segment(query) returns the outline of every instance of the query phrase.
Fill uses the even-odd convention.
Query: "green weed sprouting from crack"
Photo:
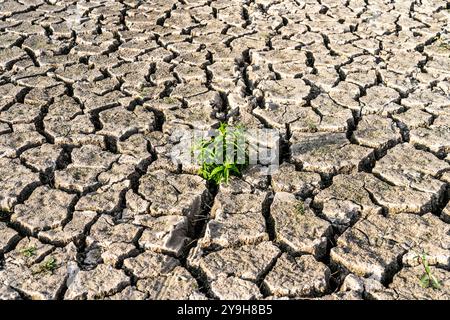
[[[174,98],[170,97],[164,97],[163,99],[163,103],[168,104],[173,104],[177,102],[178,100]]]
[[[47,259],[39,265],[38,265],[36,269],[33,273],[35,274],[44,273],[53,273],[57,268],[58,267],[56,259],[54,257],[50,257]]]
[[[20,251],[21,254],[26,257],[29,258],[37,254],[36,253],[37,248],[33,246],[31,246],[26,248],[25,248]]]
[[[318,129],[317,124],[312,121],[307,121],[307,124],[309,131],[316,132]]]
[[[446,40],[444,40],[441,36],[437,36],[434,38],[438,43],[437,47],[441,49],[446,51],[450,51],[450,43],[448,39]]]
[[[420,278],[420,283],[423,288],[430,288],[437,290],[441,289],[441,284],[440,284],[438,279],[432,274],[430,267],[427,260],[427,256],[424,252],[424,254],[418,255],[415,257],[417,258],[419,263],[424,267],[424,273]]]
[[[201,177],[218,185],[222,183],[227,184],[231,175],[240,176],[242,171],[248,164],[248,155],[245,149],[244,140],[244,131],[242,126],[229,127],[226,123],[221,123],[218,129],[218,134],[210,139],[202,139],[194,145],[193,149],[196,159],[201,166],[198,173]],[[243,163],[238,163],[239,157],[244,157]]]
[[[301,201],[299,201],[298,204],[296,204],[295,208],[298,214],[302,216],[306,213],[305,212],[304,203]]]

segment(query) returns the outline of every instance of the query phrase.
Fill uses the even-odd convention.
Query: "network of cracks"
[[[221,1],[205,0],[93,1],[0,0],[0,299],[450,299],[450,69],[449,2],[439,0],[392,1],[370,0],[245,0]],[[268,177],[256,166],[252,166],[226,184],[214,186],[197,175],[197,165],[175,165],[169,154],[181,142],[173,132],[182,129],[210,130],[222,122],[254,129],[278,129],[281,141],[280,169]]]

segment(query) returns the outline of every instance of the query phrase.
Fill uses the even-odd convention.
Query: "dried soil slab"
[[[7,227],[6,223],[0,222],[0,236],[1,234],[0,243],[0,254],[10,249],[14,244],[20,240],[20,236],[15,230],[8,227]]]
[[[135,244],[138,239],[142,229],[130,223],[115,223],[112,217],[107,215],[103,215],[91,226],[89,235],[86,239],[87,251],[91,251],[91,256],[100,255],[101,258],[105,263],[114,264],[133,253],[137,251]]]
[[[196,105],[185,108],[181,108],[167,109],[163,111],[166,120],[163,126],[165,132],[169,132],[173,131],[182,126],[187,126],[199,130],[209,130],[220,121],[215,117],[215,111],[212,107],[212,105]]]
[[[450,126],[435,126],[433,125],[428,128],[418,128],[410,131],[410,143],[418,146],[422,146],[427,148],[433,152],[439,154],[445,154],[450,152]]]
[[[45,142],[45,138],[36,131],[33,131],[35,127],[20,127],[18,126],[13,128],[13,132],[0,135],[0,157],[8,157],[13,158],[18,157],[21,153],[27,149],[37,146]]]
[[[81,197],[75,206],[75,210],[82,211],[92,211],[100,213],[111,213],[119,211],[121,204],[121,200],[126,192],[130,186],[130,182],[127,180],[121,182],[115,183],[111,185],[104,186],[93,192]]]
[[[414,108],[406,111],[402,113],[393,115],[393,119],[399,121],[399,125],[404,128],[409,129],[409,130],[423,127],[427,127],[431,124],[433,120],[433,116],[429,113],[426,112],[419,109]]]
[[[447,270],[431,266],[430,269],[433,276],[439,281],[440,289],[425,288],[421,285],[420,280],[424,273],[424,266],[417,266],[415,267],[411,267],[403,268],[399,273],[394,276],[393,282],[389,285],[389,289],[387,291],[395,300],[448,300],[450,293],[450,272]]]
[[[41,114],[41,106],[37,105],[31,105],[25,104],[17,103],[12,105],[12,106],[5,110],[0,112],[0,121],[6,122],[10,124],[31,123],[38,119]]]
[[[373,148],[380,153],[400,142],[402,139],[399,128],[396,125],[391,119],[375,115],[365,115],[358,124],[357,129],[353,133],[353,137],[358,144],[368,147]]]
[[[0,49],[0,71],[4,71],[9,68],[16,62],[22,58],[26,57],[26,52],[23,50],[17,47],[12,47],[10,48]]]
[[[119,300],[121,301],[126,300],[130,300],[134,301],[139,300],[143,300],[147,299],[147,294],[144,293],[131,286],[129,286],[117,293],[107,297],[105,297],[105,300]]]
[[[20,159],[24,161],[27,165],[38,171],[43,172],[51,172],[55,170],[57,165],[61,159],[62,148],[58,146],[51,144],[43,144],[41,146],[27,150],[21,154]]]
[[[432,210],[436,203],[436,200],[434,194],[403,186],[396,186],[383,181],[370,174],[362,173],[348,175],[348,179],[353,179],[352,183],[365,189],[371,196],[378,206],[382,206],[389,214],[402,213],[402,212],[423,214]]]
[[[201,177],[187,174],[174,174],[161,170],[149,172],[140,179],[139,192],[150,204],[149,212],[152,216],[171,215],[183,215],[191,219],[195,218],[195,215],[200,215],[203,204],[209,193],[206,187],[206,182]]]
[[[309,94],[310,88],[303,80],[299,79],[286,79],[284,80],[265,80],[261,81],[258,85],[258,89],[264,91],[264,99],[265,103],[269,105],[273,104],[277,105],[278,104],[289,103],[301,105],[305,102],[301,100],[306,98]]]
[[[12,287],[2,285],[0,288],[0,301],[5,300],[22,300],[20,295],[18,292],[11,288]]]
[[[358,86],[352,83],[344,81],[340,81],[338,85],[334,87],[329,90],[329,95],[333,101],[344,107],[354,110],[359,113],[361,108],[358,99],[360,95],[360,90]]]
[[[139,215],[135,217],[134,223],[145,227],[145,228],[139,240],[139,246],[143,248],[155,251],[155,252],[172,254],[178,256],[182,254],[187,244],[189,243],[192,232],[188,218],[184,216],[174,215],[167,215],[156,217],[146,214],[144,215]]]
[[[297,298],[312,297],[324,294],[329,288],[329,280],[331,273],[328,267],[322,263],[317,261],[310,255],[305,255],[297,258],[293,258],[284,253],[277,261],[274,267],[265,278],[263,283],[270,293],[277,297],[288,297]]]
[[[139,291],[147,293],[150,300],[178,300],[197,299],[198,296],[201,296],[197,282],[187,270],[181,266],[177,266],[169,273],[138,280],[136,286]]]
[[[135,276],[140,279],[153,277],[162,274],[166,274],[172,271],[175,267],[179,265],[179,261],[172,257],[162,254],[147,250],[140,254],[136,257],[128,258],[124,260],[124,268],[129,271]]]
[[[32,234],[61,226],[69,220],[70,211],[74,204],[76,198],[75,196],[59,190],[52,189],[47,186],[42,186],[35,189],[28,199],[24,203],[16,206],[11,217],[11,222],[19,226]]]
[[[290,130],[304,132],[316,130],[319,127],[321,120],[320,116],[313,111],[312,108],[305,107],[301,107],[297,104],[290,103],[286,104],[267,104],[265,108],[257,108],[253,110],[253,113],[260,118],[271,127],[285,131],[286,124],[290,124]]]
[[[203,248],[214,247],[224,248],[234,246],[247,244],[253,244],[268,240],[269,237],[266,231],[266,225],[263,213],[266,204],[267,194],[230,194],[219,192],[215,199],[211,212],[212,219],[207,223],[204,237],[199,241],[199,245]]]
[[[91,300],[98,299],[102,299],[110,295],[116,294],[130,284],[130,280],[122,270],[118,270],[108,265],[100,264],[95,269],[87,271],[78,271],[68,283],[68,288],[65,294],[64,298],[70,300],[82,300],[86,299]]]
[[[0,273],[0,282],[9,286],[23,295],[30,299],[37,300],[55,300],[59,298],[61,293],[65,286],[66,282],[78,268],[76,262],[76,248],[71,245],[64,248],[59,248],[48,254],[44,257],[42,261],[33,264],[29,266],[23,264],[12,256],[6,259],[5,268]],[[51,269],[45,267],[45,265],[52,265]],[[26,254],[18,252],[22,256]],[[28,251],[32,253],[37,251]]]
[[[385,281],[401,268],[400,261],[405,265],[410,265],[418,262],[414,257],[426,251],[430,264],[448,268],[450,263],[450,257],[448,249],[450,247],[449,226],[431,214],[427,214],[422,217],[409,214],[399,214],[386,218],[380,215],[371,215],[366,219],[360,221],[338,238],[336,247],[331,250],[331,262],[359,276],[368,277],[381,281]]]
[[[83,192],[97,185],[98,185],[97,177],[100,173],[109,169],[113,162],[115,162],[120,156],[107,151],[103,151],[100,147],[92,145],[86,145],[73,150],[71,155],[72,161],[64,170],[55,172],[55,183],[56,187],[81,192]]]
[[[280,253],[280,250],[270,242],[263,242],[257,245],[245,245],[238,248],[229,248],[225,249],[205,255],[203,251],[198,246],[190,251],[188,259],[188,264],[192,267],[197,268],[211,281],[219,279],[222,276],[234,276],[246,280],[254,282],[260,279],[263,274],[270,268]]]
[[[0,194],[0,210],[10,212],[21,196],[25,192],[31,191],[35,187],[40,184],[39,175],[33,172],[20,164],[20,160],[16,159],[0,158],[0,181],[1,185]]]
[[[44,123],[46,131],[57,145],[66,145],[80,147],[84,144],[92,144],[100,146],[104,146],[104,137],[99,135],[95,135],[95,127],[88,115],[77,115],[75,118],[68,120],[63,117],[45,118]]]
[[[320,188],[321,182],[321,178],[319,174],[310,172],[303,172],[295,170],[295,166],[287,163],[283,163],[276,172],[272,175],[271,180],[272,187],[275,192],[288,192],[300,197],[305,198],[310,195],[317,193]]]
[[[314,109],[316,113],[320,114],[321,118],[320,125],[316,128],[312,127],[311,129],[317,129],[318,131],[335,132],[347,132],[349,128],[354,125],[354,120],[352,110],[344,107],[334,102],[327,94],[323,93],[311,101],[311,105]]]
[[[57,228],[39,232],[38,237],[47,243],[51,243],[59,246],[66,245],[73,241],[74,243],[78,243],[84,237],[88,227],[92,225],[95,220],[97,213],[92,211],[76,211],[72,213],[71,220],[64,225]]]
[[[365,96],[360,98],[360,102],[363,104],[362,110],[362,114],[381,114],[385,113],[386,109],[391,109],[390,105],[399,101],[400,99],[400,94],[395,90],[388,87],[380,86],[374,86],[367,89]]]
[[[210,284],[210,291],[213,296],[221,300],[253,300],[263,298],[257,285],[249,281],[243,280],[236,277],[230,276],[228,277],[223,277],[215,281]]]
[[[340,173],[346,173],[355,172],[361,169],[372,161],[374,157],[372,149],[352,144],[348,141],[344,133],[294,133],[290,140],[291,144],[291,157],[294,162],[302,166],[303,170],[320,173],[331,176]]]
[[[327,243],[327,238],[331,232],[331,227],[329,223],[315,216],[314,212],[301,200],[297,200],[293,194],[282,192],[277,192],[274,197],[270,210],[271,216],[274,222],[276,241],[285,246],[288,250],[294,254],[303,254],[307,253],[319,258],[325,254]]]
[[[449,223],[450,223],[450,203],[448,203],[446,207],[443,210],[441,214],[441,219],[446,222]]]
[[[450,165],[446,162],[439,159],[431,153],[415,149],[411,144],[400,144],[389,150],[386,156],[379,160],[374,167],[373,172],[392,184],[399,186],[411,187],[415,189],[433,194],[437,201],[443,197],[446,189],[446,184],[436,179],[436,177],[445,171],[450,171]]]
[[[380,214],[383,208],[373,203],[370,197],[370,193],[364,189],[364,183],[360,180],[356,179],[351,175],[338,175],[333,178],[331,186],[319,192],[314,199],[314,206],[321,209],[321,214],[329,221],[333,224],[347,226],[351,224],[361,217],[364,217],[370,214]]]
[[[97,133],[115,137],[113,138],[119,139],[125,135],[129,135],[140,132],[144,133],[153,130],[155,123],[155,117],[153,112],[147,110],[141,106],[137,106],[134,111],[130,111],[122,107],[117,107],[100,112],[100,121],[102,125],[102,129]]]

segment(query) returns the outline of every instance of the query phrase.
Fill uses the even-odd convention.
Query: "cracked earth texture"
[[[450,67],[449,2],[440,0],[305,0],[155,0],[141,1],[3,0],[0,9],[0,299],[450,299]],[[270,177],[259,174],[258,168],[250,168],[226,185],[214,188],[197,175],[195,167],[173,165],[168,155],[177,142],[170,135],[179,128],[211,129],[221,122],[240,123],[251,129],[278,128],[282,143],[281,169]],[[441,284],[441,289],[423,288],[419,280],[425,270],[416,256],[425,252],[431,271]]]

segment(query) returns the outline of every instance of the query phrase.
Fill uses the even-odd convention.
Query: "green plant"
[[[428,263],[426,254],[422,254],[415,257],[418,259],[419,263],[423,265],[424,269],[424,273],[420,278],[420,282],[421,286],[425,288],[440,289],[441,286],[438,280],[432,273]]]
[[[296,206],[296,210],[299,215],[303,215],[305,214],[305,210],[304,205],[302,201],[298,201],[298,204]]]
[[[309,120],[308,119],[307,124],[309,131],[316,132],[318,129],[317,125],[313,122],[313,121]]]
[[[170,97],[164,97],[163,100],[164,103],[167,104],[173,104],[177,102],[178,101],[174,98]]]
[[[34,273],[42,273],[44,272],[53,273],[54,269],[55,271],[57,267],[57,262],[55,258],[54,257],[50,257],[47,259],[38,266]]]
[[[239,126],[231,128],[225,123],[221,123],[217,131],[218,134],[208,139],[202,139],[195,145],[193,149],[196,159],[200,164],[199,175],[205,179],[213,182],[217,185],[223,183],[228,183],[230,175],[240,176],[242,171],[248,164],[248,157],[245,151],[244,141],[244,135],[243,128]]]
[[[22,255],[28,258],[35,255],[36,253],[36,247],[33,246],[25,248],[20,251]]]

